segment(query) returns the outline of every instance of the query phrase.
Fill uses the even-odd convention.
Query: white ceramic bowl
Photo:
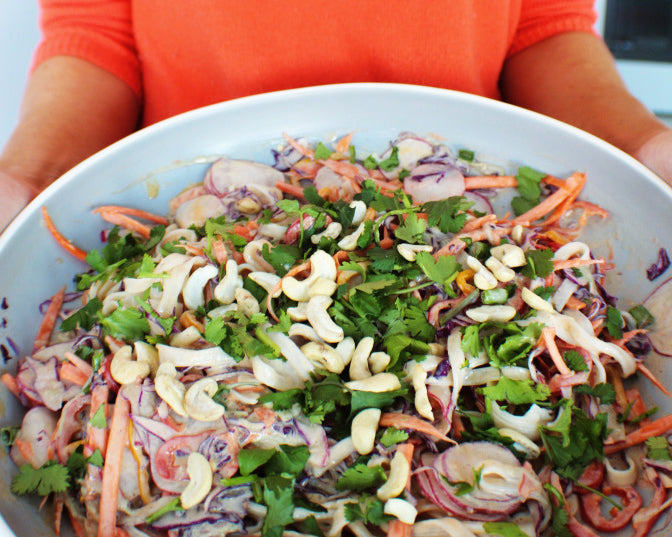
[[[190,183],[201,181],[207,165],[198,158],[221,154],[270,162],[270,150],[282,140],[282,132],[322,141],[354,130],[356,147],[379,152],[401,131],[413,131],[420,135],[439,134],[453,147],[474,149],[479,158],[525,164],[561,177],[578,170],[587,172],[588,182],[584,197],[610,210],[611,218],[593,233],[598,251],[607,256],[612,246],[617,269],[611,273],[611,289],[622,298],[619,304],[627,307],[642,300],[654,286],[645,276],[645,268],[656,260],[659,247],[672,247],[672,192],[661,180],[627,155],[590,135],[549,118],[498,102],[451,91],[404,85],[349,84],[293,90],[245,98],[196,110],[151,126],[99,152],[60,178],[27,207],[0,237],[0,344],[10,356],[1,369],[13,371],[17,360],[10,340],[20,354],[30,350],[39,321],[38,305],[86,266],[61,250],[51,238],[42,221],[40,207],[45,205],[62,233],[83,249],[100,248],[101,219],[90,210],[101,204],[130,205],[158,213],[166,213],[168,200]],[[0,535],[53,535],[50,510],[38,514],[37,501],[14,497],[9,491],[9,483],[16,469],[4,450],[0,450],[0,510],[6,524],[0,520]],[[23,410],[12,395],[0,386],[0,426],[20,423]],[[651,368],[669,385],[672,376],[666,365],[654,363]],[[671,403],[650,390],[646,397],[669,413]]]

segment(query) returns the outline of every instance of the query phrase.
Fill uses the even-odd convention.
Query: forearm
[[[563,34],[549,38],[520,52],[506,61],[500,78],[502,94],[506,101],[553,117],[592,133],[636,157],[645,143],[658,134],[667,130],[666,126],[629,93],[616,69],[612,56],[602,41],[594,35],[577,32]]]
[[[106,71],[84,60],[64,56],[51,58],[36,69],[28,82],[22,105],[18,124],[0,156],[0,194],[10,194],[11,201],[6,201],[0,219],[0,231],[4,227],[18,210],[54,180],[83,159],[133,131],[137,125],[140,107],[134,94],[126,84]]]

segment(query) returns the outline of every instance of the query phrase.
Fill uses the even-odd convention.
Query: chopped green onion
[[[485,290],[481,292],[481,299],[483,303],[487,305],[494,304],[501,304],[505,303],[508,299],[508,294],[505,288],[497,288],[489,290]]]

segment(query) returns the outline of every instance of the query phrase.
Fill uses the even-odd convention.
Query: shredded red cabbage
[[[658,277],[665,272],[670,265],[670,261],[667,253],[665,249],[663,247],[659,250],[657,262],[653,264],[646,271],[648,280],[651,281]]]

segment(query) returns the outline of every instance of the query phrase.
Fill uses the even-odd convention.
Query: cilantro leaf
[[[656,460],[672,460],[672,455],[670,451],[670,445],[666,437],[653,437],[647,439],[645,443],[647,447],[647,454],[648,458]]]
[[[607,425],[607,413],[599,413],[594,416],[590,417],[581,409],[572,405],[572,400],[564,400],[562,406],[562,413],[555,421],[553,426],[545,426],[540,428],[541,438],[547,454],[558,474],[569,479],[576,480],[593,460],[601,460],[603,456],[603,444],[608,432]]]
[[[47,461],[41,468],[35,469],[29,464],[22,465],[19,469],[19,473],[13,478],[11,485],[11,489],[13,493],[20,495],[35,493],[41,496],[46,496],[53,492],[57,493],[66,491],[69,485],[69,478],[68,469],[64,466],[54,461]]]
[[[405,431],[400,430],[393,427],[387,427],[384,432],[380,439],[380,441],[385,447],[389,447],[395,444],[405,442],[409,438],[409,434]]]
[[[142,312],[133,309],[121,308],[117,308],[108,316],[101,319],[101,323],[106,332],[113,337],[127,341],[143,340],[145,335],[149,334],[150,330],[149,323]]]
[[[608,383],[600,383],[593,386],[588,385],[590,384],[583,384],[575,386],[573,390],[575,394],[584,394],[593,396],[599,399],[600,404],[611,404],[615,402],[616,396],[614,386]]]
[[[332,151],[325,146],[322,142],[319,142],[314,151],[314,158],[318,160],[322,160],[327,159],[332,155]]]
[[[394,232],[397,239],[407,243],[419,243],[422,239],[423,235],[427,228],[427,224],[426,220],[418,218],[417,213],[411,212],[402,223]]]
[[[432,281],[444,286],[460,271],[460,266],[455,257],[451,255],[442,256],[435,260],[432,254],[428,252],[417,252],[416,262],[426,276]]]
[[[269,476],[264,480],[263,495],[263,500],[267,508],[267,510],[262,529],[261,537],[281,537],[286,526],[294,521],[293,517],[294,505],[293,497],[294,487],[294,481],[280,476]]]
[[[372,525],[379,526],[393,519],[392,515],[384,515],[384,503],[373,495],[363,494],[359,498],[358,503],[347,503],[345,506],[345,517],[349,522],[353,522],[360,520]]]
[[[107,429],[107,419],[105,413],[105,404],[101,404],[96,411],[89,421],[92,427],[100,429]]]
[[[239,470],[242,476],[246,476],[251,474],[258,468],[262,466],[272,458],[275,453],[275,449],[247,448],[239,450],[238,457]]]
[[[576,372],[589,371],[589,368],[584,359],[582,355],[578,352],[574,350],[570,350],[563,352],[562,357],[568,367],[572,370]]]
[[[621,314],[619,310],[612,306],[608,306],[606,313],[606,327],[608,331],[610,336],[616,339],[619,339],[623,337],[622,327],[623,325],[623,319]]]
[[[398,152],[398,146],[393,146],[390,156],[383,160],[378,163],[378,166],[382,171],[389,172],[395,169],[399,165]]]
[[[552,250],[548,249],[541,249],[533,250],[531,249],[525,252],[527,263],[522,270],[523,275],[524,275],[531,279],[539,277],[544,278],[551,274],[554,268],[552,260],[554,254]]]
[[[62,321],[60,328],[61,331],[68,331],[73,330],[78,326],[84,330],[90,330],[94,325],[98,317],[98,313],[102,308],[102,301],[97,297],[93,297],[81,308]]]
[[[335,488],[339,491],[349,490],[360,491],[380,486],[387,478],[382,466],[376,465],[370,467],[363,463],[358,463],[346,469],[336,483]]]
[[[489,535],[501,537],[528,537],[528,535],[519,528],[518,525],[512,522],[486,522],[483,524],[483,528]]]
[[[642,304],[632,307],[629,311],[635,321],[637,328],[644,328],[652,324],[656,321],[653,316]]]
[[[517,183],[517,189],[523,199],[533,202],[535,205],[539,203],[539,199],[541,194],[540,181],[547,175],[528,166],[524,166],[519,168],[516,175]]]
[[[515,405],[521,405],[532,404],[546,401],[550,396],[550,389],[545,384],[538,384],[531,380],[517,380],[506,377],[501,377],[496,384],[479,388],[478,391],[490,399],[497,401],[506,401]]]
[[[271,248],[268,244],[264,244],[262,250],[262,256],[274,269],[277,275],[283,277],[298,259],[301,259],[301,252],[299,248],[293,245],[277,244]]]
[[[462,196],[455,196],[443,200],[426,202],[421,209],[428,217],[428,227],[437,227],[444,233],[457,233],[464,227],[468,214],[465,212],[472,207],[474,203]]]

